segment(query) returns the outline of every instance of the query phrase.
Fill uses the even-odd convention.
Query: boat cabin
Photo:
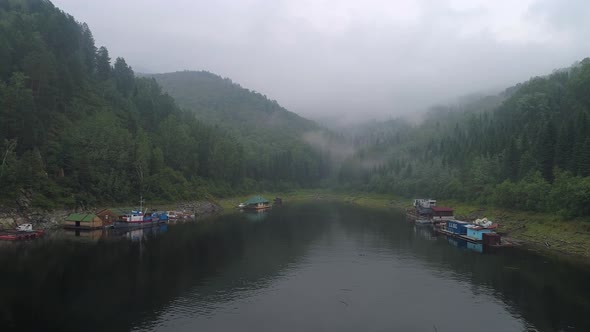
[[[467,227],[469,223],[463,221],[453,220],[448,220],[446,224],[446,230],[450,232],[455,234],[459,234],[466,235],[467,233]]]
[[[244,205],[244,209],[259,210],[267,209],[271,207],[270,202],[270,201],[261,196],[254,196],[243,203]]]
[[[483,241],[483,238],[484,234],[495,234],[495,229],[496,229],[498,225],[496,224],[491,224],[490,226],[486,227],[479,225],[470,225],[466,226],[467,230],[467,231],[466,235],[469,237],[479,241]]]
[[[117,221],[119,221],[122,219],[120,217],[128,213],[133,209],[131,208],[106,208],[97,212],[96,215],[103,221],[103,225],[110,225]]]
[[[436,206],[436,200],[432,199],[414,199],[414,204],[413,202],[414,207],[419,208],[419,207],[426,208],[431,208]]]
[[[449,207],[443,207],[433,206],[432,208],[431,206],[432,213],[432,217],[434,221],[443,221],[450,220],[454,219],[454,209]]]
[[[151,213],[151,220],[154,221],[164,221],[162,222],[168,221],[168,215],[167,211],[161,211],[153,210]]]
[[[131,223],[136,223],[143,222],[144,220],[144,216],[143,212],[139,211],[130,211],[119,216],[120,221]]]
[[[103,222],[97,215],[93,214],[81,214],[75,213],[69,215],[65,220],[64,224],[64,228],[73,229],[98,229],[104,226]]]
[[[467,228],[467,232],[466,234],[467,236],[476,240],[481,241],[483,240],[483,235],[489,233],[495,233],[493,229],[480,227],[480,226],[469,225],[469,226],[465,227]]]

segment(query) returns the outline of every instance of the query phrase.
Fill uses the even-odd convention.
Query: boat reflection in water
[[[414,233],[422,238],[426,239],[427,240],[436,240],[437,238],[436,234],[433,229],[432,226],[420,225],[416,224],[415,226],[414,224]]]
[[[155,237],[168,231],[168,224],[161,224],[154,227],[146,228],[134,229],[123,234],[125,237],[133,241],[141,241],[147,238],[151,237]]]
[[[241,214],[248,220],[252,222],[260,222],[266,219],[270,213],[269,210],[241,210]]]
[[[447,237],[448,242],[452,245],[461,249],[466,249],[480,253],[484,253],[484,248],[482,243],[475,243],[469,242],[465,240],[451,237]]]
[[[72,230],[66,229],[61,232],[65,238],[69,238],[86,242],[96,242],[105,237],[108,236],[108,231],[104,229],[90,230],[78,230],[80,229]]]
[[[84,242],[97,242],[102,239],[109,238],[126,238],[134,241],[138,241],[150,237],[154,237],[166,232],[168,229],[168,224],[162,222],[161,224],[157,224],[152,227],[119,229],[78,230],[65,230],[61,233],[65,238],[69,238]]]
[[[104,240],[94,242],[68,241],[50,236],[40,241],[0,247],[0,325],[4,331],[136,331],[141,332],[250,330],[255,331],[424,331],[490,332],[505,331],[590,331],[590,267],[583,262],[544,255],[519,247],[492,254],[486,252],[498,249],[483,245],[484,255],[478,253],[482,248],[460,239],[441,237],[432,242],[427,232],[405,222],[403,212],[368,208],[344,203],[322,201],[288,204],[263,214],[223,214],[207,220],[135,232],[107,232]]]

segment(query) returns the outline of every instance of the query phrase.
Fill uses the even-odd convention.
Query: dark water
[[[100,233],[83,234],[79,237],[55,237],[32,243],[0,246],[0,330],[7,331],[305,331],[590,331],[590,269],[588,265],[542,256],[523,248],[483,255],[475,248],[434,237],[427,230],[408,225],[398,212],[375,211],[339,204],[301,204],[284,206],[265,214],[223,216],[209,222],[170,225],[166,228],[102,237]]]

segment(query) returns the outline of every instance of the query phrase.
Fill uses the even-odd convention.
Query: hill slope
[[[292,155],[278,155],[266,158],[250,158],[245,162],[244,144],[225,130],[198,121],[193,114],[180,109],[152,78],[138,78],[122,57],[112,61],[106,47],[96,48],[90,29],[45,0],[24,0],[20,1],[0,1],[0,124],[0,206],[22,205],[23,201],[46,208],[84,206],[112,202],[136,202],[141,194],[149,200],[173,200],[194,198],[207,192],[227,193],[245,185],[251,190],[266,179],[270,185],[284,181],[310,183],[318,178],[319,172],[310,165],[317,161],[303,159],[292,163]],[[246,175],[253,179],[245,182]]]
[[[303,140],[304,133],[320,129],[315,123],[287,110],[265,96],[244,88],[230,80],[205,71],[185,71],[172,73],[149,75],[157,80],[166,92],[172,96],[181,107],[194,113],[200,121],[218,126],[233,133],[244,147],[246,159],[246,175],[251,178],[284,181],[306,185],[316,184],[328,171],[328,160]]]
[[[226,78],[204,71],[184,71],[171,73],[150,75],[156,79],[163,88],[167,92],[177,101],[180,106],[189,109],[195,113],[199,119],[212,123],[230,127],[241,132],[247,132],[263,130],[295,137],[309,130],[317,129],[317,125],[312,121],[303,118],[294,113],[288,111],[282,107],[274,100],[270,100],[265,96],[253,91],[246,89]]]
[[[590,216],[590,208],[586,202],[590,200],[590,97],[590,59],[585,59],[576,66],[541,77],[537,77],[508,89],[499,98],[485,99],[470,103],[468,108],[453,112],[440,109],[419,125],[394,127],[384,136],[365,147],[340,170],[341,180],[353,186],[363,186],[367,189],[409,195],[435,196],[497,204],[504,207],[537,211],[558,211],[565,216]],[[368,160],[377,160],[371,168],[363,167]]]

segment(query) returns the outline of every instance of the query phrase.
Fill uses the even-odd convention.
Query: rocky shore
[[[13,229],[19,225],[27,223],[33,224],[33,228],[46,230],[59,228],[68,215],[72,213],[95,213],[102,208],[90,208],[74,210],[70,209],[47,210],[31,207],[28,200],[23,200],[17,201],[17,207],[11,208],[5,208],[0,206],[0,229]],[[197,220],[222,212],[223,208],[215,203],[208,201],[203,200],[199,201],[194,201],[182,202],[175,204],[176,211],[180,212],[188,218]]]

